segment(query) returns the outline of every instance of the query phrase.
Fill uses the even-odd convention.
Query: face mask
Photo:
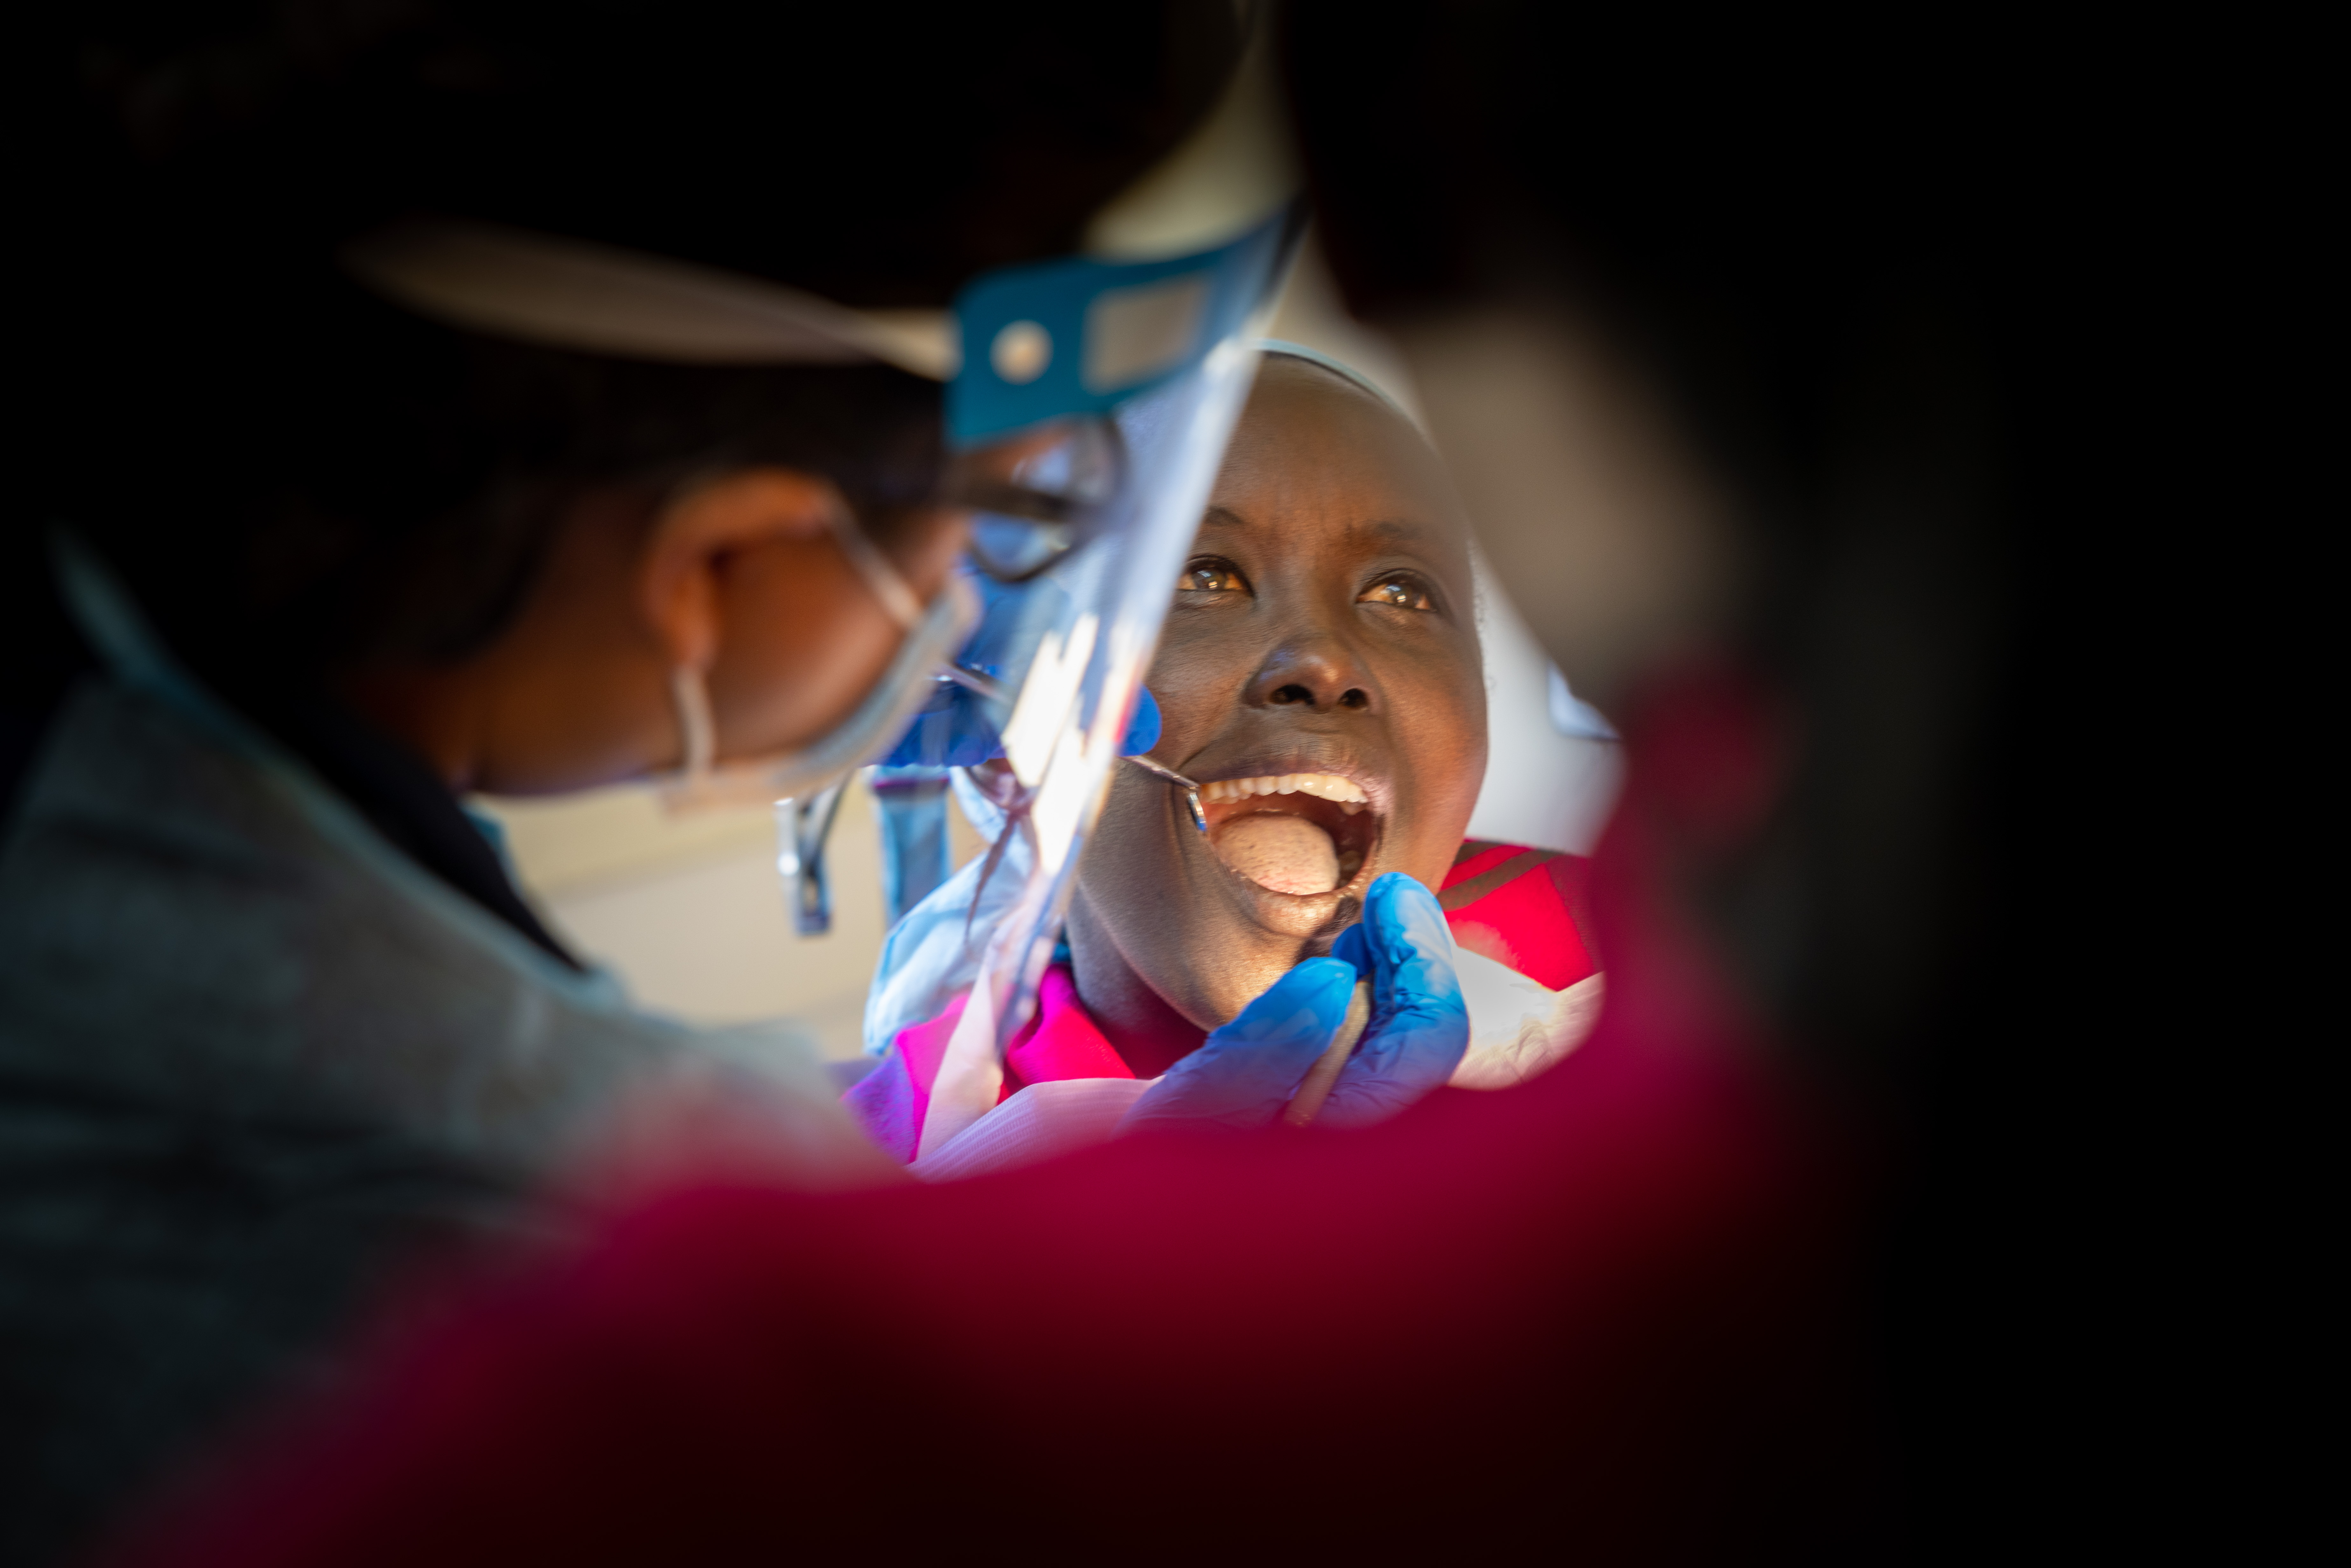
[[[954,577],[908,630],[891,664],[852,713],[827,735],[807,747],[754,760],[715,765],[715,731],[702,673],[682,665],[672,674],[672,695],[684,743],[684,766],[657,787],[664,808],[676,812],[729,807],[754,807],[820,794],[890,747],[927,698],[935,672],[948,664],[977,619],[977,601],[967,582]]]

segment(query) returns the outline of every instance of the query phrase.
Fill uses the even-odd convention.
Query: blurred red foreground
[[[1542,1081],[1507,1093],[1443,1092],[1372,1133],[1136,1140],[1022,1172],[941,1186],[818,1197],[737,1186],[678,1192],[628,1216],[583,1253],[496,1285],[377,1362],[357,1397],[281,1427],[245,1481],[152,1534],[132,1558],[158,1563],[472,1563],[732,1561],[818,1552],[895,1559],[919,1552],[1132,1560],[1245,1551],[1477,1555],[1532,1549],[1647,1560],[1869,1556],[1874,1514],[1850,1280],[1853,1172],[1767,1070],[1681,892],[1758,821],[1771,791],[1763,707],[1737,680],[1706,675],[1654,694],[1630,734],[1631,786],[1593,869],[1611,998],[1596,1037]]]

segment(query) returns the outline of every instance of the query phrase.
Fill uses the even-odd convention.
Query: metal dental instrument
[[[956,664],[950,664],[942,666],[937,674],[939,680],[962,686],[987,699],[1010,704],[1014,695],[1006,690],[1000,683],[986,674]]]
[[[1123,759],[1146,771],[1180,788],[1185,791],[1186,804],[1192,820],[1196,829],[1205,835],[1207,828],[1197,784],[1186,778],[1138,755],[1130,755]]]
[[[1366,1028],[1373,1006],[1372,985],[1368,979],[1356,983],[1342,1022],[1331,1043],[1314,1063],[1280,1118],[1285,1124],[1301,1128],[1314,1121]]]

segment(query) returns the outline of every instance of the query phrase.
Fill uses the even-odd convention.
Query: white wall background
[[[1552,665],[1518,612],[1491,579],[1482,557],[1478,560],[1480,628],[1489,697],[1489,759],[1487,775],[1469,827],[1469,837],[1586,854],[1595,843],[1622,782],[1621,748],[1615,741],[1562,734],[1552,718]]]
[[[807,1023],[834,1059],[857,1056],[864,997],[883,933],[879,824],[872,794],[860,781],[845,794],[827,852],[834,894],[832,931],[818,937],[797,935],[778,863],[773,816],[767,810],[726,811],[669,819],[647,787],[624,787],[549,801],[477,800],[504,824],[519,879],[552,929],[578,952],[613,967],[640,1004],[698,1022],[717,1024],[788,1015]],[[986,846],[950,804],[951,855],[957,865]]]
[[[505,826],[520,881],[553,929],[577,950],[615,968],[642,1004],[698,1022],[719,1023],[787,1015],[806,1022],[835,1059],[858,1056],[862,1004],[883,936],[879,827],[872,795],[860,783],[846,794],[828,850],[834,891],[834,928],[826,936],[802,938],[792,928],[769,811],[730,811],[669,820],[644,787],[613,789],[551,801],[479,800]],[[1516,612],[1480,566],[1480,621],[1486,652],[1490,736],[1488,780],[1470,824],[1471,836],[1583,853],[1594,842],[1621,779],[1614,743],[1564,736],[1550,722],[1548,662]],[[1271,331],[1356,366],[1409,410],[1417,408],[1400,359],[1387,344],[1343,314],[1320,258],[1309,248]],[[952,857],[957,866],[985,846],[951,805]]]

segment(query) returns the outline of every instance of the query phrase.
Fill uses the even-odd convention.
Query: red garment
[[[261,1473],[157,1559],[174,1565],[905,1561],[1311,1559],[1743,1561],[1866,1554],[1850,1536],[1865,1486],[1844,1370],[1844,1186],[1757,1065],[1745,1013],[1673,879],[1717,829],[1704,810],[1720,789],[1652,785],[1635,751],[1628,799],[1593,865],[1593,906],[1609,943],[1610,1007],[1591,1040],[1524,1087],[1487,1093],[1440,1091],[1387,1124],[1361,1132],[1140,1135],[1040,1166],[957,1183],[820,1197],[735,1185],[681,1192],[624,1218],[592,1247],[487,1289],[463,1312],[383,1359],[356,1397],[300,1427]],[[1705,766],[1738,763],[1740,714],[1691,712]]]
[[[1458,946],[1504,965],[1553,990],[1562,990],[1598,972],[1601,967],[1586,934],[1592,926],[1585,887],[1591,862],[1583,857],[1477,841],[1466,841],[1439,888],[1439,899]]]

